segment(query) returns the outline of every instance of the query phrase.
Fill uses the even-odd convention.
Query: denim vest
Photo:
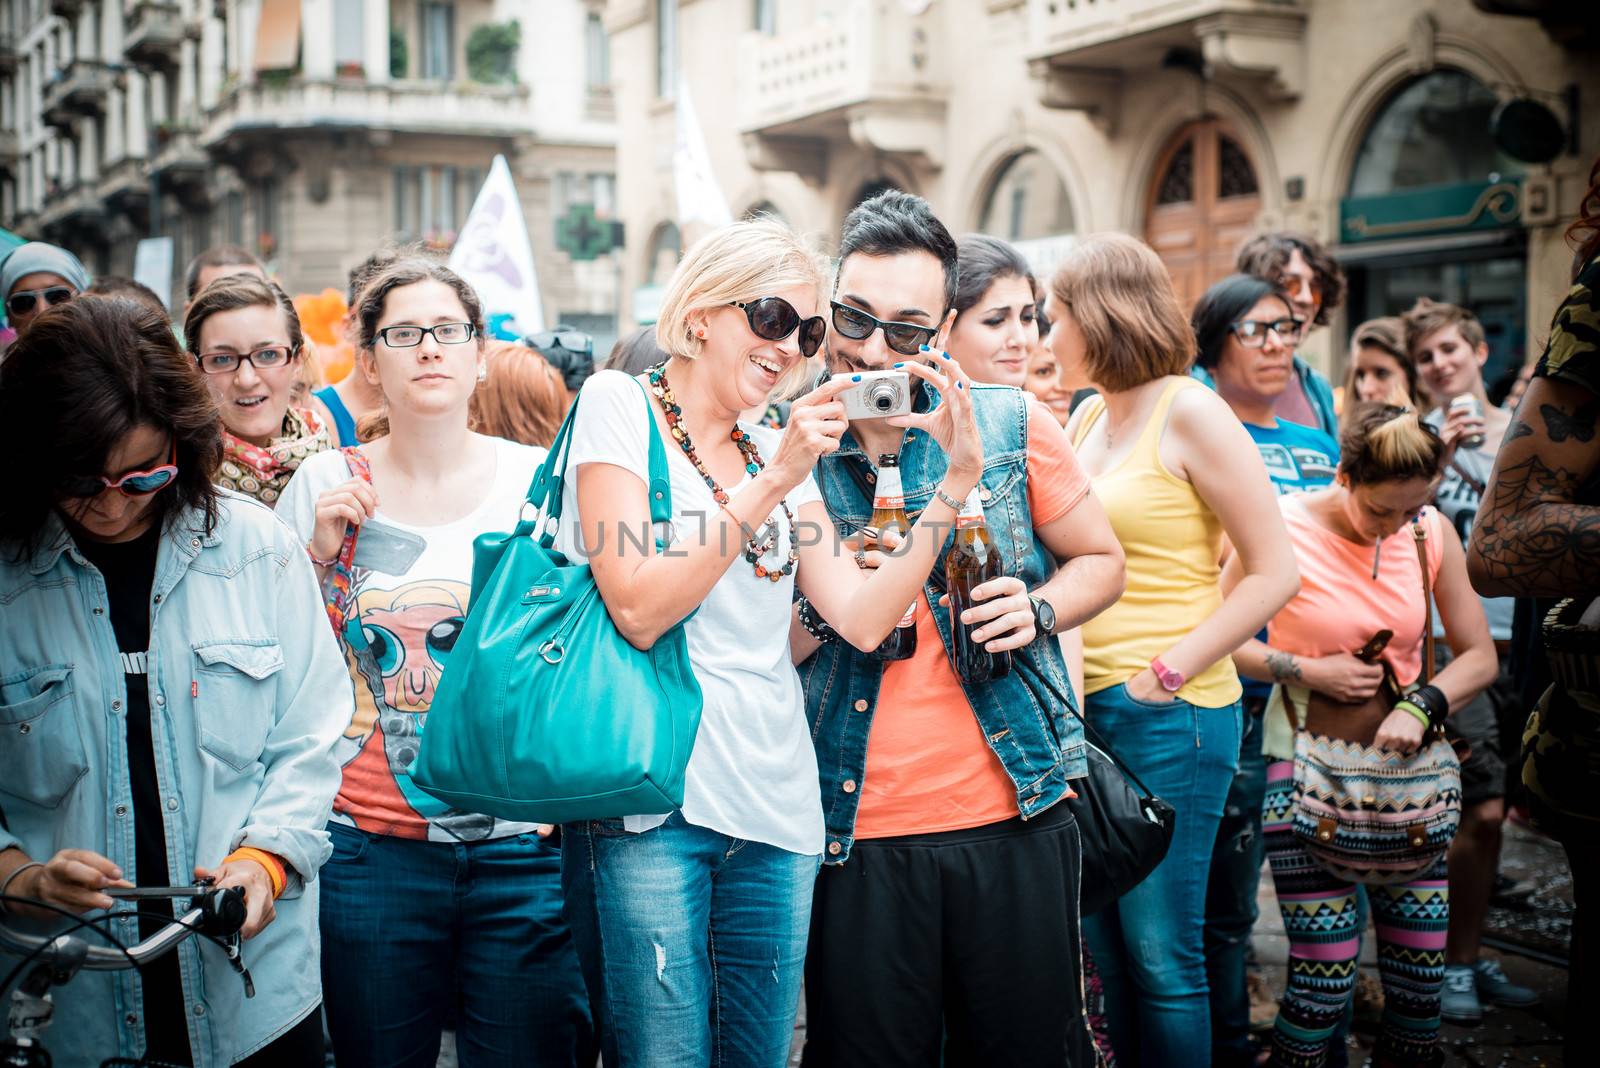
[[[839,640],[826,643],[800,669],[818,762],[827,835],[824,863],[839,864],[848,859],[866,762],[867,742],[885,664]],[[1036,695],[1015,669],[989,684],[961,685],[994,752],[1015,786],[1018,806],[1024,820],[1039,814],[1066,796],[1068,780],[1087,774],[1081,723],[1048,695]],[[976,386],[972,396],[985,456],[980,493],[988,528],[1001,555],[1005,573],[1019,578],[1033,591],[1057,569],[1054,557],[1035,534],[1027,496],[1027,395],[1014,387]],[[869,480],[874,467],[848,431],[838,452],[822,457],[815,473],[825,504],[844,537],[869,520],[873,502],[845,466],[854,464]],[[946,474],[946,455],[923,430],[907,430],[898,458],[907,509],[914,517],[928,504]],[[1023,652],[1068,698],[1075,701],[1057,639],[1043,635]],[[924,587],[948,658],[952,642],[949,613],[937,607],[941,590],[930,580]],[[933,571],[943,579],[943,559],[950,540],[949,535]]]
[[[224,492],[217,527],[208,532],[198,511],[174,516],[160,541],[152,590],[148,676],[150,720],[169,872],[138,873],[125,723],[126,685],[102,576],[83,556],[56,516],[33,554],[17,560],[13,545],[0,545],[0,847],[17,847],[41,861],[63,848],[94,849],[146,884],[187,882],[195,865],[213,867],[240,844],[268,850],[286,861],[288,882],[272,923],[242,947],[257,993],[250,1000],[219,948],[191,938],[177,949],[191,1048],[197,1068],[221,1068],[269,1043],[321,1001],[316,873],[332,850],[325,828],[341,775],[332,748],[354,713],[350,678],[330,628],[304,544],[267,509],[251,500]],[[96,1064],[109,1057],[137,1058],[144,1045],[142,993],[134,972],[83,971],[55,993],[54,1025],[43,1035],[58,1064]],[[140,938],[135,919],[126,915],[111,925],[114,935],[130,943]],[[0,969],[15,961],[0,952]]]

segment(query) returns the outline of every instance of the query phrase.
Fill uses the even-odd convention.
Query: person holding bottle
[[[986,461],[982,479],[951,496],[949,460],[913,418],[855,419],[817,466],[816,477],[830,519],[862,528],[872,512],[876,457],[895,454],[907,514],[941,522],[940,550],[950,545],[952,520],[973,540],[980,512],[989,532],[988,565],[1001,572],[946,600],[953,578],[949,552],[915,594],[916,649],[910,658],[886,663],[834,635],[847,620],[809,596],[797,606],[793,636],[820,773],[827,851],[817,883],[806,968],[807,1026],[804,1065],[1087,1065],[1095,1062],[1080,991],[1079,834],[1064,800],[1086,770],[1081,725],[1051,694],[1035,691],[1022,670],[957,673],[950,658],[958,640],[979,658],[1021,657],[1071,699],[1055,629],[1077,625],[1115,600],[1122,588],[1122,553],[1056,419],[1013,386],[976,385],[970,394]],[[846,219],[829,322],[830,370],[835,382],[863,372],[932,363],[966,377],[966,369],[941,351],[955,315],[958,247],[922,198],[889,191],[858,206]],[[942,408],[934,393],[913,380],[914,413]],[[861,566],[887,568],[898,561],[899,551],[861,551]]]

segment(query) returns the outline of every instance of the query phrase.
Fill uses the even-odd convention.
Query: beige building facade
[[[1311,355],[1337,371],[1347,330],[1363,318],[1397,311],[1422,294],[1473,306],[1491,330],[1496,373],[1507,373],[1535,348],[1568,277],[1571,254],[1561,240],[1600,148],[1600,32],[1555,1],[1546,20],[1497,14],[1495,0],[612,0],[605,13],[612,36],[619,135],[619,211],[629,235],[625,272],[635,318],[644,318],[683,241],[673,217],[674,94],[682,72],[731,212],[772,211],[832,247],[845,212],[873,190],[890,185],[925,195],[955,232],[981,230],[1017,241],[1042,272],[1074,235],[1114,229],[1145,237],[1164,256],[1186,301],[1229,270],[1239,241],[1256,230],[1306,230],[1333,247],[1349,270],[1352,294],[1339,321],[1313,338]],[[1513,159],[1490,135],[1496,119],[1531,139],[1534,123],[1496,115],[1507,100],[1542,106],[1561,143],[1519,152],[1553,157],[1540,164]]]
[[[613,254],[577,260],[557,245],[557,218],[577,209],[609,220],[615,205],[615,126],[607,37],[596,0],[0,0],[0,221],[23,236],[52,240],[76,251],[96,273],[132,274],[137,240],[154,234],[174,238],[174,274],[200,248],[227,241],[261,254],[292,293],[344,287],[347,270],[386,241],[420,241],[448,249],[495,154],[508,157],[530,233],[548,322],[568,321],[607,340],[614,331],[620,262]]]

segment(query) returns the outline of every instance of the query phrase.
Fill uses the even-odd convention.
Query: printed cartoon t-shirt
[[[534,826],[455,809],[419,790],[408,774],[444,663],[464,623],[470,586],[473,540],[482,533],[514,528],[528,487],[546,451],[496,438],[496,470],[492,489],[474,512],[452,523],[427,527],[400,522],[378,509],[377,521],[423,539],[426,544],[411,566],[355,568],[351,614],[358,617],[367,649],[354,651],[346,633],[339,635],[356,689],[356,712],[338,747],[344,775],[333,809],[333,819],[371,833],[444,842],[496,838],[530,831]],[[314,531],[316,501],[323,492],[353,478],[342,451],[330,451],[307,458],[285,489],[276,512],[307,542]]]

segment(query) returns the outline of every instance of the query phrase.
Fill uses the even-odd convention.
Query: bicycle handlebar
[[[242,888],[230,887],[210,889],[192,899],[198,903],[181,917],[171,920],[157,933],[127,948],[90,944],[75,934],[35,935],[19,931],[0,921],[0,947],[20,955],[36,954],[39,961],[73,963],[86,970],[115,971],[141,965],[168,951],[198,931],[224,939],[242,929],[247,915]]]

